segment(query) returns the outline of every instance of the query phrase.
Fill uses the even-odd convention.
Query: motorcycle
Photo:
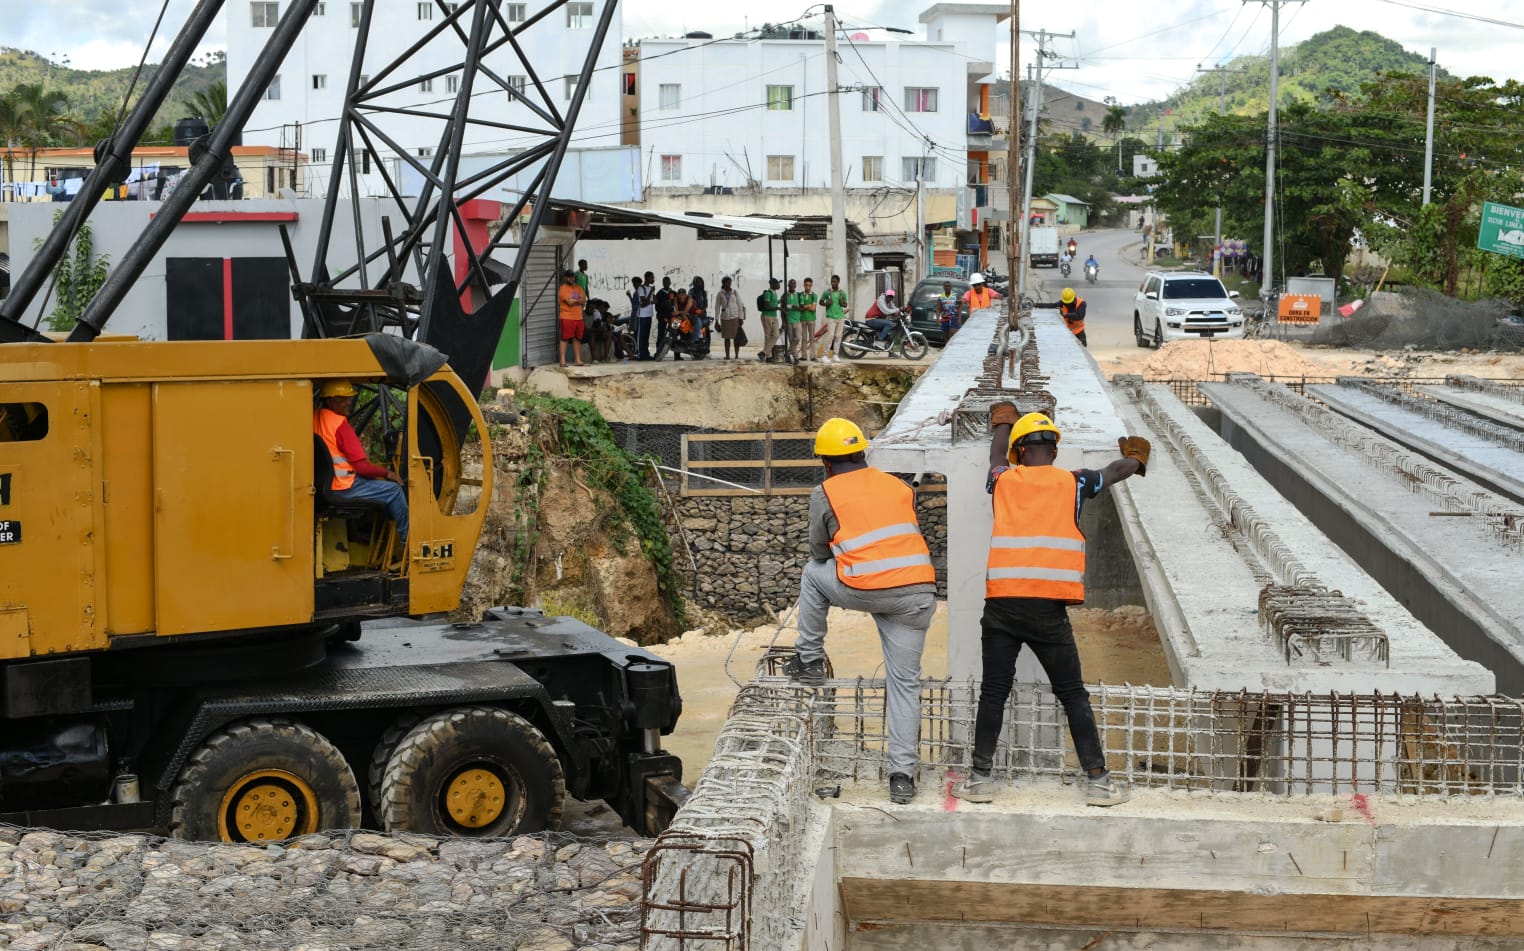
[[[1060,269],[1063,276],[1066,277],[1070,276],[1071,272],[1071,264],[1067,261],[1060,262]]]
[[[675,360],[680,360],[685,354],[695,360],[708,358],[710,350],[710,329],[707,325],[702,328],[697,341],[692,340],[691,329],[686,331],[682,327],[686,319],[678,314],[667,318],[667,327],[665,337],[660,341],[653,358],[660,361],[670,351]]]
[[[611,328],[613,335],[613,344],[615,355],[627,359],[636,356],[636,337],[632,319],[628,317],[618,317],[611,320]]]
[[[1099,265],[1087,265],[1085,269],[1087,282],[1094,284],[1098,281]]]
[[[913,360],[923,359],[929,350],[929,344],[924,334],[911,330],[908,310],[901,310],[892,319],[895,325],[889,338],[883,341],[878,339],[876,330],[864,321],[848,318],[844,323],[840,354],[849,359],[859,359],[867,355],[900,356]]]

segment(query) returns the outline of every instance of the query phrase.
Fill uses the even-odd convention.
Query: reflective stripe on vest
[[[355,471],[349,460],[338,449],[337,432],[347,421],[343,416],[324,407],[318,409],[314,415],[314,432],[319,435],[330,454],[333,468],[332,491],[342,491],[350,488],[355,480]]]
[[[913,492],[903,481],[874,468],[866,467],[830,477],[821,485],[839,525],[831,541],[838,577],[846,586],[863,590],[878,590],[936,581],[929,549],[919,529],[915,513]]]
[[[986,596],[1038,598],[1071,603],[1084,601],[1085,540],[1076,522],[1078,481],[1071,472],[1051,466],[1015,466],[1000,474],[996,482],[994,496],[994,528],[987,566]]]

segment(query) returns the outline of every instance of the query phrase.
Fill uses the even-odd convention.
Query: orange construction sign
[[[1322,305],[1321,297],[1316,294],[1284,294],[1279,299],[1278,316],[1280,323],[1305,324],[1315,324],[1319,322]]]

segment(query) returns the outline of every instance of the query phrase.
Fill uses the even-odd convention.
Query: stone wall
[[[685,577],[689,599],[740,622],[766,617],[769,610],[780,615],[797,599],[799,575],[808,558],[808,495],[783,496],[691,497],[674,499],[682,530],[673,527],[674,558]],[[921,527],[931,550],[938,577],[939,596],[946,596],[946,498],[944,493],[919,492],[916,506]],[[681,554],[685,548],[694,555],[691,562]]]

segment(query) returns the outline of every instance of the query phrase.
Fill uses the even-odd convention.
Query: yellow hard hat
[[[868,440],[860,428],[851,421],[840,418],[830,418],[820,427],[815,438],[814,451],[816,456],[831,457],[845,456],[865,451],[868,445]]]
[[[318,395],[321,400],[335,397],[353,397],[357,392],[349,380],[328,380],[321,384]]]
[[[1060,431],[1047,415],[1034,412],[1020,417],[1012,428],[1008,444],[1007,460],[1013,465],[1018,464],[1017,445],[1022,442],[1048,442],[1056,445],[1061,437]]]
[[[1075,301],[1076,297],[1075,291],[1071,288],[1065,288],[1061,295],[1061,301],[1065,304],[1071,304]]]

